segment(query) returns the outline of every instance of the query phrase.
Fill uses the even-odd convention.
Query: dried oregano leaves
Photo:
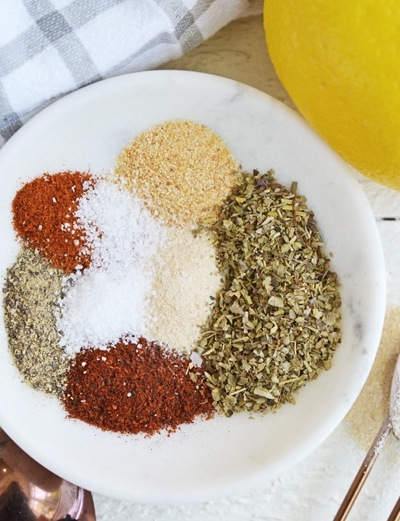
[[[288,189],[276,182],[271,171],[264,176],[256,172],[243,174],[242,182],[227,198],[217,221],[208,225],[214,240],[219,268],[223,278],[223,287],[217,295],[208,323],[204,326],[198,348],[205,361],[207,383],[211,389],[215,408],[227,416],[240,411],[259,411],[274,410],[286,402],[294,403],[296,391],[309,380],[315,379],[320,371],[330,367],[333,354],[341,338],[340,325],[340,298],[337,277],[330,269],[330,263],[324,249],[320,234],[304,197],[296,193],[296,182]]]

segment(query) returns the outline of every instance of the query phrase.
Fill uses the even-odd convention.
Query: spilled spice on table
[[[392,307],[387,310],[381,340],[373,366],[365,384],[360,394],[344,420],[348,427],[350,436],[354,439],[362,450],[368,450],[389,410],[391,383],[395,366],[400,349],[400,307]]]
[[[193,422],[196,416],[202,416],[207,419],[211,418],[213,409],[210,391],[203,381],[203,370],[194,366],[186,359],[165,349],[157,344],[141,338],[137,342],[133,340],[121,341],[107,350],[93,349],[84,350],[77,354],[71,363],[65,395],[63,402],[70,417],[80,419],[104,430],[135,434],[140,433],[151,435],[163,429],[170,433],[175,431],[179,425]],[[187,375],[190,369],[192,376]]]

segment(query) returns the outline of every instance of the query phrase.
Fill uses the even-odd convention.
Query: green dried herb
[[[330,270],[330,262],[324,251],[323,243],[312,213],[307,206],[305,197],[297,194],[297,184],[293,183],[289,190],[276,182],[271,171],[264,175],[255,172],[243,174],[242,183],[234,189],[223,205],[223,209],[217,221],[209,226],[214,238],[219,268],[223,278],[223,286],[218,294],[209,320],[203,330],[198,349],[205,361],[207,384],[211,387],[215,409],[228,416],[241,411],[259,411],[274,410],[286,402],[295,403],[295,394],[307,381],[315,379],[321,370],[329,369],[333,355],[341,339],[340,322],[340,298],[337,275]]]

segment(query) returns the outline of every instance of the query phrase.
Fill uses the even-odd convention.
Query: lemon
[[[394,0],[264,0],[264,25],[268,49],[277,74],[295,104],[306,120],[343,158],[360,172],[377,182],[400,191],[400,1]]]

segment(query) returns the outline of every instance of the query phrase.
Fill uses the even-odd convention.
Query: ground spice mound
[[[189,120],[172,120],[156,126],[142,133],[127,146],[118,157],[115,172],[127,188],[144,200],[147,207],[154,215],[160,218],[168,225],[184,226],[215,216],[222,201],[237,182],[238,164],[221,138],[206,126]]]
[[[82,251],[85,241],[84,231],[76,228],[74,220],[74,213],[78,206],[80,197],[91,184],[91,174],[76,172],[62,172],[53,175],[45,174],[24,185],[16,194],[12,202],[13,220],[13,226],[18,236],[33,248],[37,248],[51,263],[53,267],[62,270],[68,274],[72,273],[79,264],[87,268],[90,264],[90,255]]]
[[[201,332],[201,325],[207,321],[212,306],[213,300],[221,284],[221,278],[217,268],[214,248],[209,234],[203,233],[196,236],[187,228],[179,228],[167,227],[166,241],[160,249],[157,256],[156,271],[148,304],[148,329],[146,335],[151,338],[182,353],[190,353],[195,347]]]
[[[163,429],[173,433],[180,424],[193,422],[197,414],[210,418],[213,412],[211,395],[202,378],[202,369],[194,367],[189,361],[141,337],[138,343],[121,341],[107,351],[99,349],[89,349],[78,353],[71,363],[65,395],[63,402],[69,416],[81,420],[105,430],[131,434],[144,433],[150,436]]]
[[[8,338],[8,345],[16,366],[26,382],[34,388],[50,394],[62,395],[66,379],[66,374],[69,363],[60,345],[60,335],[56,328],[56,318],[55,313],[57,302],[60,297],[63,273],[51,267],[48,261],[43,257],[39,251],[28,248],[22,248],[15,262],[8,270],[3,290],[4,320]]]

